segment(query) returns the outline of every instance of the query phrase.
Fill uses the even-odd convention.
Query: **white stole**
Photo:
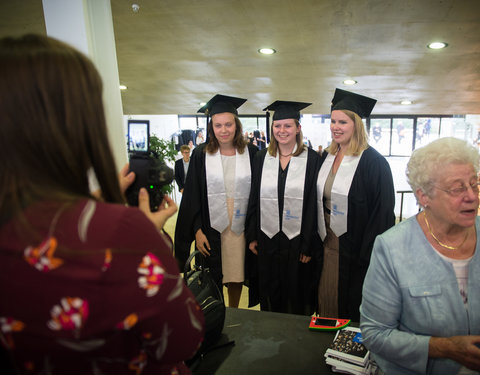
[[[358,156],[344,156],[336,173],[332,188],[331,199],[330,227],[336,236],[339,237],[347,231],[348,203],[348,196],[352,181],[363,152]],[[318,175],[317,184],[317,203],[318,233],[323,241],[326,236],[326,230],[324,214],[323,199],[323,193],[326,180],[329,174],[336,156],[329,153],[322,165]]]
[[[221,233],[228,227],[230,223],[228,215],[223,169],[220,151],[219,149],[215,154],[206,153],[205,161],[206,165],[207,195],[211,227]],[[247,147],[244,152],[242,155],[236,149],[235,168],[235,179],[234,210],[232,220],[231,230],[239,236],[244,230],[245,221],[251,182],[250,156]]]
[[[289,240],[299,235],[301,230],[303,207],[303,200],[306,169],[308,151],[306,150],[299,155],[290,159],[284,194],[284,201],[282,225],[282,230]],[[260,216],[261,229],[270,239],[280,231],[279,224],[278,193],[278,182],[279,160],[267,152],[263,166],[260,191]]]

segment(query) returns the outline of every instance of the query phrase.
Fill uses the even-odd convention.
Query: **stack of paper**
[[[342,373],[358,375],[370,374],[369,363],[369,352],[362,343],[362,338],[360,329],[355,327],[347,327],[338,331],[334,340],[325,354],[327,364],[332,366],[332,371]]]

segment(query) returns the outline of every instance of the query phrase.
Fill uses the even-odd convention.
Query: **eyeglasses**
[[[467,186],[464,185],[460,187],[452,189],[443,189],[436,186],[433,186],[436,188],[447,193],[451,196],[456,197],[463,195],[467,192],[468,188],[468,186],[472,189],[473,192],[478,194],[479,192],[479,188],[480,182],[477,181],[472,184]]]

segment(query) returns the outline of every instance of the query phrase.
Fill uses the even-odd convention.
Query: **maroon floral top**
[[[203,339],[204,321],[201,310],[181,277],[170,245],[141,211],[136,208],[85,200],[73,206],[43,203],[26,210],[27,226],[11,222],[0,229],[0,343],[9,350],[20,372],[30,374],[190,374],[183,361],[192,357]]]

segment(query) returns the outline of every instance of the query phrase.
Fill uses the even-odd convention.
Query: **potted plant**
[[[159,138],[155,135],[151,135],[149,139],[150,150],[153,156],[167,165],[173,166],[176,159],[177,151],[175,148],[175,144],[173,140],[168,141],[164,139]],[[173,183],[168,185],[163,186],[162,191],[165,194],[171,194],[174,189]]]

